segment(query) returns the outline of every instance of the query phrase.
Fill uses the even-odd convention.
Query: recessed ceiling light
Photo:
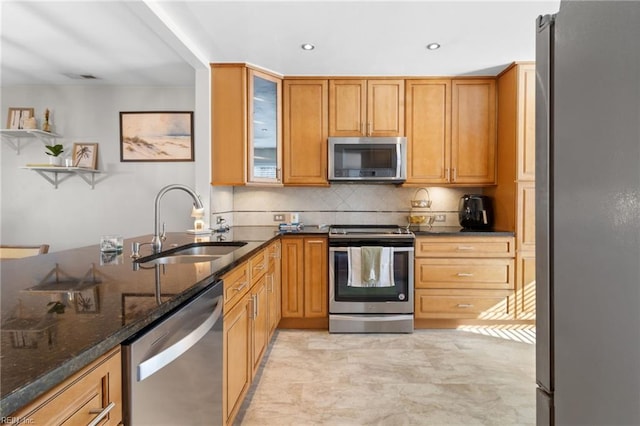
[[[309,43],[304,43],[306,44],[302,44],[301,47],[304,51],[305,50],[309,51],[315,49],[315,47],[314,45]]]
[[[442,46],[438,43],[430,43],[425,47],[429,50],[436,50],[440,48]]]

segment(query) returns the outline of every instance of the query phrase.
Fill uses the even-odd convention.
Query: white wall
[[[116,233],[129,237],[153,233],[154,198],[160,188],[170,183],[180,183],[197,188],[204,202],[208,202],[209,139],[208,128],[209,116],[208,109],[200,110],[201,118],[196,113],[196,162],[162,162],[158,163],[120,162],[119,133],[119,111],[195,111],[196,98],[193,87],[166,88],[161,87],[23,86],[2,88],[1,97],[2,112],[4,121],[9,107],[34,107],[39,127],[46,107],[50,109],[53,131],[63,136],[57,141],[65,146],[65,155],[70,155],[73,142],[98,142],[98,167],[101,173],[93,190],[77,176],[67,179],[56,189],[33,171],[21,169],[27,163],[47,163],[43,144],[35,139],[22,147],[20,156],[3,141],[0,151],[1,176],[0,239],[1,244],[32,244],[49,243],[53,251],[98,243],[101,234]],[[181,191],[170,191],[161,202],[162,220],[166,221],[168,231],[179,231],[192,228],[190,196]],[[207,98],[197,100],[199,105],[207,105]],[[208,80],[208,73],[203,73],[201,80]]]

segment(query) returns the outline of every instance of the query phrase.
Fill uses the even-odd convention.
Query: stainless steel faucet
[[[162,249],[162,243],[166,237],[164,230],[164,226],[161,234],[159,224],[160,223],[159,214],[159,207],[160,201],[164,195],[166,193],[172,190],[178,189],[186,192],[191,195],[194,201],[194,205],[199,209],[203,208],[201,200],[194,190],[185,185],[179,184],[172,184],[162,188],[156,196],[155,200],[154,221],[154,235],[151,243],[154,253],[159,253]]]

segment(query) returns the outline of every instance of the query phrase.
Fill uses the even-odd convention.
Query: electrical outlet
[[[274,222],[284,222],[284,214],[274,214],[273,217]]]
[[[437,214],[435,217],[435,222],[445,222],[446,220],[446,215],[444,214]]]

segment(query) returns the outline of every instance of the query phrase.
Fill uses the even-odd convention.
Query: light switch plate
[[[284,222],[284,214],[274,214],[273,217],[274,222]]]

